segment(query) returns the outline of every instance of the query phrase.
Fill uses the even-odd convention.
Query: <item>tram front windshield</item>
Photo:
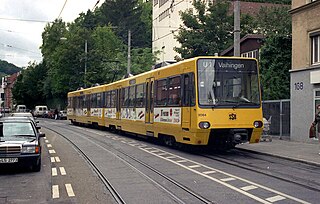
[[[199,59],[197,63],[198,75],[198,100],[200,106],[229,107],[260,107],[260,97],[257,64],[255,60],[245,59],[212,59]]]

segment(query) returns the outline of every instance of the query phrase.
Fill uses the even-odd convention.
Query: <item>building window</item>
[[[157,5],[159,0],[153,0],[154,7],[155,6]]]
[[[159,22],[165,18],[170,15],[169,9],[166,9],[166,10],[161,13],[160,12],[159,18]]]
[[[241,57],[254,58],[259,59],[259,57],[258,50],[255,50],[247,52],[241,54]]]
[[[311,35],[311,62],[312,64],[316,64],[320,63],[320,57],[319,53],[320,47],[320,33],[316,34],[318,35]]]
[[[170,0],[160,0],[159,3],[159,7],[160,7],[165,4],[165,3],[169,1]]]

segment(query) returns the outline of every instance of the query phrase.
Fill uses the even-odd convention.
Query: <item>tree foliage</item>
[[[289,71],[291,68],[292,48],[291,25],[291,18],[288,12],[289,8],[287,7],[276,7],[272,8],[262,8],[259,13],[256,22],[258,31],[266,36],[264,43],[261,49],[260,58],[261,80],[263,91],[263,100],[273,100],[286,99],[290,98],[290,75]]]
[[[290,98],[290,76],[289,71],[291,68],[291,47],[292,40],[289,36],[277,35],[272,35],[266,39],[265,44],[261,50],[260,62],[261,70],[261,80],[263,88],[263,100],[273,100],[286,99]]]
[[[121,78],[126,74],[127,68],[127,44],[128,30],[132,31],[132,51],[131,56],[132,62],[131,73],[138,74],[150,69],[154,63],[154,59],[151,48],[152,2],[145,3],[141,0],[115,0],[104,2],[101,7],[92,12],[89,10],[85,13],[81,13],[75,21],[67,24],[60,19],[56,19],[53,23],[47,24],[42,35],[43,42],[41,48],[43,56],[43,62],[38,65],[34,64],[30,64],[23,72],[17,81],[16,87],[13,94],[15,99],[20,103],[26,104],[30,108],[40,103],[44,103],[53,108],[66,106],[66,96],[67,92],[75,90],[80,87],[89,87],[94,84],[102,84],[111,82]],[[87,52],[85,52],[85,44],[87,44]]]
[[[181,25],[178,33],[175,37],[182,47],[176,47],[174,50],[180,53],[182,58],[189,58],[202,55],[213,55],[221,52],[232,44],[233,40],[233,13],[230,12],[230,2],[221,0],[219,0],[212,2],[207,5],[204,1],[196,0],[193,3],[195,10],[195,15],[192,9],[181,13],[181,18],[183,22],[183,25]],[[245,15],[241,15],[243,29],[241,35],[243,36],[248,33],[252,33],[252,17]]]

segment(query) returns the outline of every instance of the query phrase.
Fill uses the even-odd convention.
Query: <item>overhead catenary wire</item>
[[[63,11],[68,0],[65,0],[64,4],[57,18],[58,19],[59,19]]]
[[[33,51],[32,51],[22,48],[17,47],[10,45],[2,43],[0,43],[2,45],[5,47],[12,48],[20,50],[27,52],[36,53],[34,54],[39,54],[40,56],[40,53]]]
[[[53,21],[50,21],[41,20],[29,19],[25,19],[11,18],[0,17],[0,20],[4,20],[15,21],[23,21],[27,22],[42,23],[49,23]]]

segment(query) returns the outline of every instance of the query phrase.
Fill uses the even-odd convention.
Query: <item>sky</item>
[[[101,0],[25,0],[0,0],[0,59],[8,62],[20,67],[27,67],[29,62],[34,62],[39,63],[43,59],[40,51],[40,47],[42,44],[42,38],[41,36],[47,23],[56,20],[61,12],[60,18],[66,22],[71,22],[78,17],[81,12],[85,13],[88,9],[92,10],[98,1],[99,2],[98,7],[105,1]]]

